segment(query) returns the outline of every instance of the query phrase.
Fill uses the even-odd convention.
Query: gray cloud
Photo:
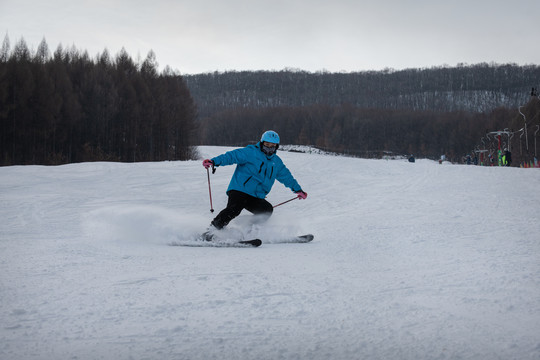
[[[195,73],[219,70],[280,70],[286,67],[298,68],[309,71],[347,71],[436,66],[446,64],[488,62],[528,64],[539,64],[537,15],[540,11],[540,2],[535,0],[519,0],[511,2],[497,0],[455,1],[420,0],[408,1],[388,0],[384,2],[337,0],[333,2],[314,0],[261,1],[257,0],[200,0],[196,1],[156,0],[152,1],[104,0],[81,1],[71,0],[0,0],[0,29],[9,35],[12,44],[23,37],[33,50],[44,37],[52,51],[60,44],[88,50],[92,56],[106,48],[114,55],[123,47],[135,58],[145,58],[149,50],[153,49],[162,68],[167,65],[184,73]]]

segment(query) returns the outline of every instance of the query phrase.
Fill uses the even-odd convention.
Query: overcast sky
[[[113,57],[124,47],[134,60],[144,59],[150,50],[154,50],[161,70],[166,65],[185,74],[232,70],[281,70],[285,68],[296,68],[312,72],[326,70],[331,72],[415,68],[485,62],[528,64],[540,64],[540,0],[265,0],[0,0],[0,41],[8,34],[12,49],[22,37],[33,52],[44,37],[52,54],[59,44],[85,50],[93,57],[107,48]]]

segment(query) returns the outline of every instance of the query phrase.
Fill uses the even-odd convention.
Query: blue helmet
[[[280,143],[280,139],[278,134],[274,131],[273,130],[269,130],[264,133],[263,134],[261,138],[261,142],[266,142],[278,144]]]

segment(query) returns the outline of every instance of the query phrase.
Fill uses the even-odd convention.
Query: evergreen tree
[[[22,38],[10,52],[9,39],[6,35],[0,54],[0,138],[1,164],[57,164],[69,162],[106,160],[123,161],[146,161],[188,159],[194,156],[193,145],[196,112],[194,102],[181,76],[167,69],[160,75],[155,55],[152,50],[139,68],[123,48],[113,61],[106,49],[92,61],[86,51],[80,52],[74,46],[64,49],[60,44],[51,57],[46,41],[42,40],[35,54],[31,54]]]

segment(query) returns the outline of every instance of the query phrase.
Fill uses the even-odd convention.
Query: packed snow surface
[[[210,211],[207,174],[199,161],[121,164],[117,163],[85,163],[53,167],[17,166],[0,168],[0,359],[412,359],[540,359],[540,171],[536,169],[495,168],[442,164],[433,161],[369,160],[314,154],[279,152],[282,158],[309,196],[275,208],[273,217],[264,225],[251,224],[251,214],[245,213],[231,223],[227,234],[260,237],[264,244],[258,248],[231,248],[170,246],[177,241],[191,238],[204,231],[213,217],[226,205],[225,191],[235,166],[221,167],[210,177],[215,213]],[[315,241],[305,244],[279,244],[271,242],[287,235],[314,233]],[[278,182],[267,199],[274,205],[295,196]],[[200,147],[200,158],[213,157],[231,148]]]

